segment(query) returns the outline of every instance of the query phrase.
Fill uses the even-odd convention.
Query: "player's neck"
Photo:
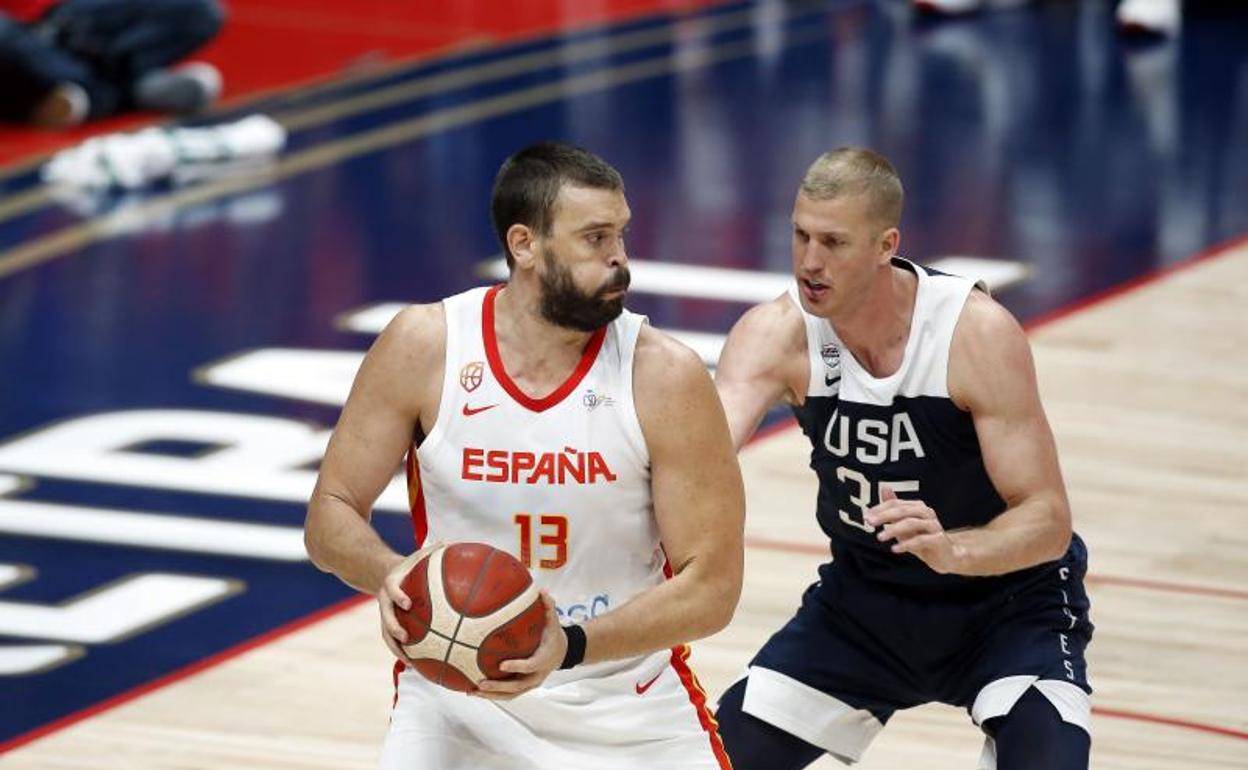
[[[540,394],[561,384],[575,369],[593,333],[574,330],[551,323],[541,315],[539,299],[535,291],[526,291],[526,287],[509,284],[495,297],[495,333],[500,356],[508,375],[525,390]]]
[[[890,266],[873,283],[864,299],[839,317],[829,318],[838,336],[855,358],[868,372],[877,377],[889,376],[900,367],[909,336],[917,292],[917,279],[911,272]]]

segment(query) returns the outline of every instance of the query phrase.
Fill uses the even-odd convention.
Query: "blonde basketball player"
[[[622,308],[629,279],[623,235],[630,216],[619,174],[602,160],[578,148],[548,142],[525,149],[505,161],[495,181],[491,213],[512,273],[507,283],[405,310],[388,326],[366,357],[330,443],[307,516],[306,541],[315,564],[379,599],[384,639],[399,659],[404,633],[394,619],[394,605],[408,603],[398,586],[404,558],[387,547],[368,523],[371,507],[406,452],[416,543],[478,541],[509,551],[530,568],[547,601],[547,629],[533,657],[502,664],[514,678],[482,682],[470,696],[440,688],[399,663],[397,700],[380,764],[383,770],[463,768],[727,768],[727,762],[703,694],[687,665],[687,642],[725,627],[738,601],[742,575],[743,492],[726,420],[711,381],[697,356]]]

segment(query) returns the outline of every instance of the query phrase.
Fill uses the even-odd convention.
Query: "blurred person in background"
[[[210,105],[221,92],[221,74],[211,64],[192,62],[172,67],[216,36],[222,26],[223,10],[217,0],[0,0],[0,120],[32,123],[43,127],[64,128],[134,108],[179,114],[193,113]]]
[[[1115,22],[1122,34],[1167,37],[1177,34],[1181,21],[1181,0],[1120,0],[1115,9]],[[935,15],[958,16],[996,7],[1012,7],[1026,4],[1029,0],[911,0],[913,6],[919,11]]]

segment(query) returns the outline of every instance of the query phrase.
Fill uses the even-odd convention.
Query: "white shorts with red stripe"
[[[657,770],[731,770],[703,692],[687,664],[688,648],[683,646],[613,668],[611,663],[594,666],[596,674],[546,685],[505,703],[475,698],[434,685],[408,668],[397,679],[397,699],[379,765],[381,770],[482,770],[493,768],[512,770],[621,770],[642,767]]]

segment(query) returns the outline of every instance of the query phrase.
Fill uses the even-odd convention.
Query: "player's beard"
[[[630,275],[627,266],[618,266],[599,289],[587,295],[577,287],[569,270],[561,264],[554,252],[548,252],[542,256],[545,269],[538,277],[541,290],[540,313],[546,321],[559,326],[586,332],[595,331],[617,318],[622,312],[626,294],[607,300],[604,296],[609,292],[627,289],[630,283]]]

